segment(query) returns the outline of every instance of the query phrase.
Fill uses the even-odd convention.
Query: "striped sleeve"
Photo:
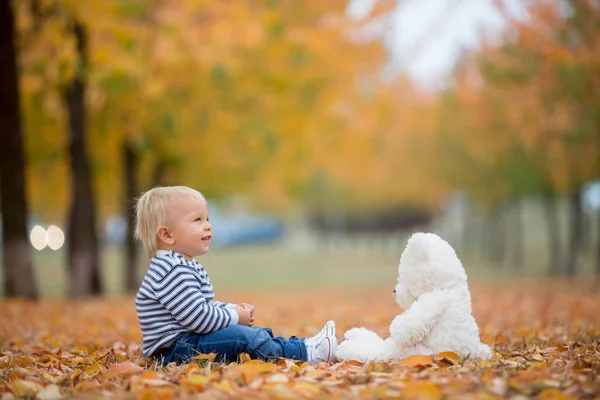
[[[212,303],[216,306],[221,307],[230,308],[234,308],[238,305],[237,304],[231,303],[226,303],[218,301],[213,301]]]
[[[236,324],[238,317],[235,311],[206,300],[203,294],[201,285],[194,275],[193,268],[185,265],[175,265],[163,278],[154,289],[157,300],[166,308],[177,322],[190,331],[203,334],[216,331],[232,324]]]

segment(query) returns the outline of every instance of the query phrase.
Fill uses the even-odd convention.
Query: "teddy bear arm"
[[[429,293],[422,296],[405,312],[395,317],[390,327],[390,334],[399,347],[411,347],[421,342],[428,336],[432,329],[443,313],[447,303],[445,297],[444,291]]]

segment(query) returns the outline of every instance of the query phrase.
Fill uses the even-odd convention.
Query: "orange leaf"
[[[102,377],[107,380],[117,376],[127,376],[135,374],[143,371],[143,368],[131,362],[127,361],[128,362],[124,362],[116,364],[112,364],[109,368],[103,375]]]
[[[462,357],[457,354],[453,352],[442,352],[438,354],[437,353],[437,357],[443,358],[444,357],[456,361],[458,361],[462,359]]]
[[[441,390],[438,385],[428,382],[409,382],[402,388],[402,393],[404,397],[417,399],[422,400],[436,400],[441,398],[442,394]]]
[[[192,373],[196,371],[201,371],[201,368],[197,365],[199,364],[191,363],[187,366],[186,370],[186,374],[188,374]]]
[[[408,357],[401,361],[401,365],[409,366],[414,367],[424,367],[432,364],[433,362],[432,358],[431,356],[419,355],[414,355]]]

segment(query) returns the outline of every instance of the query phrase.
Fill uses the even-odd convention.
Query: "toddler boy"
[[[196,190],[182,186],[152,188],[141,196],[136,205],[136,238],[141,241],[150,264],[136,297],[137,313],[143,336],[143,353],[145,357],[156,357],[165,365],[170,362],[185,363],[198,354],[216,353],[218,361],[236,361],[241,353],[247,353],[253,358],[269,360],[277,356],[316,363],[333,361],[337,343],[334,322],[329,320],[320,332],[311,338],[284,337],[274,337],[270,328],[254,327],[254,307],[248,303],[236,304],[214,301],[214,291],[206,271],[194,257],[208,253],[212,236],[212,230],[205,198]]]

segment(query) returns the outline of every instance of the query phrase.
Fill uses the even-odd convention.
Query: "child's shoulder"
[[[149,271],[153,271],[155,273],[163,276],[169,274],[172,270],[178,269],[182,267],[186,269],[192,267],[191,263],[182,256],[177,253],[173,251],[169,251],[159,250],[157,253],[150,261]]]

